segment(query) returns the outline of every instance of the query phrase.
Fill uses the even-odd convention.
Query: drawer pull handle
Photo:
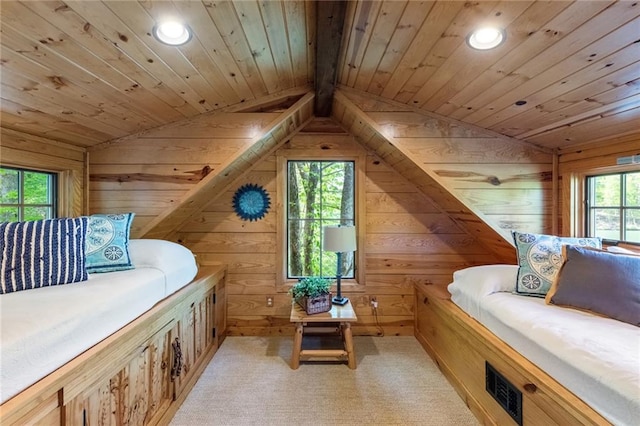
[[[171,379],[173,382],[177,376],[178,378],[181,374],[181,370],[183,365],[183,360],[179,337],[178,339],[177,336],[172,344],[173,352],[173,365],[171,371]]]

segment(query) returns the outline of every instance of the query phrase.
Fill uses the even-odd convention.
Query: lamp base
[[[348,304],[349,299],[344,297],[337,297],[337,296],[332,299],[332,303],[338,305],[345,305],[347,302]]]

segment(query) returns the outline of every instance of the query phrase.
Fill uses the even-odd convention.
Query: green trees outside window
[[[14,168],[0,167],[0,222],[26,221],[52,218],[56,216],[55,201],[56,175],[52,173],[40,172]]]
[[[587,224],[588,236],[600,237],[604,239],[636,243],[640,243],[640,171],[619,173],[587,177]]]
[[[287,166],[287,278],[296,278],[308,276],[319,276],[330,277],[335,276],[337,259],[335,253],[322,252],[322,227],[329,225],[355,225],[355,165],[353,161],[299,161],[289,160]],[[355,262],[354,253],[346,253],[343,257],[342,266],[343,278],[355,278]]]

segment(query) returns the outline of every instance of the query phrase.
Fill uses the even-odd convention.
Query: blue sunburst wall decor
[[[270,206],[270,198],[266,190],[256,184],[245,184],[238,189],[234,195],[233,200],[233,206],[236,213],[241,219],[251,221],[256,221],[263,218],[267,212]]]

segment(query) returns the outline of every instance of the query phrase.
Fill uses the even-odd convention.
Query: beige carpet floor
[[[479,425],[477,421],[414,337],[376,337],[356,336],[354,342],[358,365],[356,370],[351,370],[344,364],[319,362],[301,364],[299,370],[291,370],[289,364],[291,353],[292,337],[228,337],[224,342],[171,422],[175,426],[200,425]]]

